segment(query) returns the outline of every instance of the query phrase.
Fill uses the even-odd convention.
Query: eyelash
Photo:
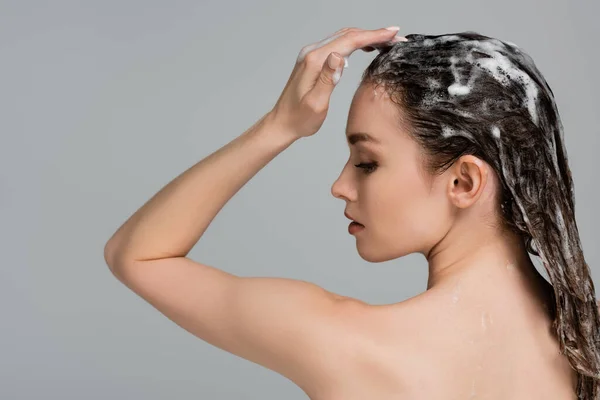
[[[363,169],[363,173],[368,174],[374,172],[378,165],[378,163],[376,162],[371,162],[369,163],[360,163],[355,165],[355,167]]]

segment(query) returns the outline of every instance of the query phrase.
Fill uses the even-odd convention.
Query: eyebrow
[[[365,132],[354,132],[347,135],[347,140],[350,145],[353,145],[359,142],[365,142],[377,144],[382,144],[379,140]]]

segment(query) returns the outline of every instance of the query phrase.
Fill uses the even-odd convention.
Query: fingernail
[[[386,29],[392,31],[399,31],[400,27],[398,26],[393,26],[385,28]]]
[[[328,58],[327,61],[330,68],[335,69],[337,68],[337,66],[339,58],[335,54],[331,53]]]
[[[396,35],[392,40],[395,42],[405,42],[409,40],[406,37],[398,35]]]

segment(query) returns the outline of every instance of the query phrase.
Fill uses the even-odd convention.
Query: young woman
[[[314,400],[359,399],[598,399],[600,322],[592,279],[583,255],[574,214],[573,184],[563,139],[563,130],[552,91],[530,57],[518,46],[471,32],[434,36],[415,35],[395,36],[398,29],[364,30],[346,27],[320,42],[302,48],[288,82],[274,108],[239,137],[181,174],[146,203],[114,234],[105,247],[105,260],[117,278],[173,321],[206,342],[271,369],[292,380]],[[397,304],[375,305],[330,292],[308,282],[276,278],[242,278],[185,257],[224,204],[269,161],[299,139],[316,134],[325,120],[331,94],[349,57],[357,49],[380,52],[365,71],[350,108],[346,133],[351,156],[332,188],[332,194],[344,201],[359,254],[367,261],[382,262],[419,251],[429,264],[428,291]],[[547,282],[536,270],[528,254],[540,256],[551,282]]]

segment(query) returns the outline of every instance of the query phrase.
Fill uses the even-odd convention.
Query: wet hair
[[[423,149],[425,169],[432,174],[442,173],[463,155],[473,155],[487,162],[496,173],[501,183],[497,199],[500,226],[521,236],[529,253],[540,257],[553,287],[551,312],[553,332],[558,336],[561,351],[578,373],[577,395],[579,399],[597,399],[600,379],[600,317],[589,267],[584,258],[575,217],[574,187],[563,137],[563,128],[552,91],[530,56],[517,45],[472,32],[440,35],[407,34],[408,41],[381,48],[377,56],[363,73],[360,84],[381,85],[398,108],[404,127]]]

